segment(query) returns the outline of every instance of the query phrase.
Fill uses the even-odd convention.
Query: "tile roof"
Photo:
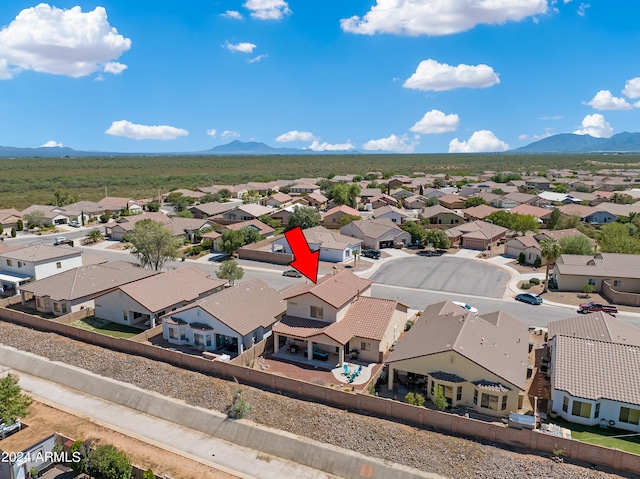
[[[408,218],[407,212],[403,210],[391,205],[387,205],[382,207],[375,210],[374,211],[374,217],[378,217],[392,212],[399,214],[402,217]]]
[[[244,221],[227,225],[221,230],[238,230],[245,227],[252,227],[256,229],[261,235],[267,235],[275,233],[275,229],[265,224],[259,220],[256,219],[252,220]]]
[[[283,203],[289,202],[293,199],[292,198],[291,196],[285,193],[279,192],[275,192],[277,193],[272,194],[269,198],[278,202]]]
[[[525,215],[532,215],[538,218],[546,218],[550,216],[553,210],[538,207],[526,204],[521,204],[516,207],[509,210],[511,213]]]
[[[550,322],[548,326],[548,336],[550,340],[558,335],[569,336],[595,340],[640,346],[640,328],[630,325],[603,312],[595,312],[576,316],[567,319]]]
[[[56,246],[40,244],[35,244],[37,245],[29,246],[7,252],[2,254],[2,257],[20,261],[30,262],[35,263],[48,261],[70,257],[79,256],[83,253],[79,250],[65,245]]]
[[[362,240],[343,235],[337,232],[331,231],[321,226],[315,227],[303,230],[303,234],[309,244],[321,245],[322,248],[343,250],[350,245],[354,246],[362,243]]]
[[[540,247],[538,241],[532,236],[519,236],[521,237],[516,237],[510,240],[509,241],[508,243],[514,242],[518,242],[521,243],[524,247],[528,247],[539,248]]]
[[[524,390],[526,382],[528,327],[520,321],[503,312],[498,312],[477,316],[472,313],[465,313],[462,308],[447,301],[428,306],[413,326],[398,343],[387,362],[391,363],[450,351],[454,351],[518,388]]]
[[[121,286],[117,288],[129,296],[149,311],[157,312],[186,301],[194,301],[202,295],[222,287],[226,284],[226,280],[214,278],[196,266],[188,266],[153,276]]]
[[[546,238],[554,239],[559,240],[565,237],[586,236],[578,230],[574,228],[568,228],[570,229],[554,230],[545,230],[534,236],[540,241]]]
[[[558,207],[558,208],[562,214],[573,216],[577,216],[581,218],[587,217],[599,211],[599,210],[593,207],[589,206],[585,206],[578,204],[568,204]]]
[[[525,193],[516,192],[512,192],[505,195],[504,194],[504,198],[509,199],[515,201],[519,203],[526,203],[530,201],[536,197],[537,196]]]
[[[244,205],[239,205],[231,211],[238,211],[257,218],[264,215],[272,212],[272,209],[258,204],[242,204]]]
[[[129,205],[138,205],[139,203],[135,200],[130,198],[118,197],[105,197],[98,202],[99,205],[103,207],[115,207],[121,209],[125,209]]]
[[[598,277],[605,277],[628,278],[635,279],[640,278],[640,255],[634,254],[606,253],[601,253],[595,256],[571,255],[561,255],[555,264],[559,274]]]
[[[257,278],[239,284],[170,313],[173,318],[179,317],[180,313],[195,308],[200,308],[226,325],[244,337],[259,327],[267,327],[276,322],[276,318],[286,312],[286,302],[280,292],[272,288]]]
[[[479,205],[477,206],[471,207],[463,209],[463,213],[468,216],[479,219],[482,219],[499,210],[499,209],[493,207],[489,205]]]
[[[400,305],[397,301],[377,298],[361,296],[349,306],[347,313],[339,323],[346,322],[353,336],[379,341],[383,339],[390,322],[399,305],[406,311],[406,306]]]
[[[73,300],[94,297],[99,294],[128,283],[142,279],[156,274],[157,272],[141,268],[131,263],[119,262],[83,266],[40,280],[22,285],[19,289],[41,297],[48,296],[53,300]]]
[[[371,238],[378,238],[390,232],[394,232],[400,234],[404,231],[395,223],[386,217],[382,219],[374,220],[365,220],[355,221],[350,224],[361,232],[363,236]]]
[[[427,373],[434,379],[453,383],[462,383],[466,382],[466,379],[462,378],[456,374],[439,371]]]
[[[336,308],[340,308],[360,294],[369,289],[373,281],[359,277],[347,270],[344,270],[338,274],[325,276],[319,280],[317,284],[306,284],[294,291],[289,293],[284,299],[288,299],[309,293],[324,301],[332,306]]]
[[[487,222],[480,220],[474,221],[459,225],[446,230],[447,235],[451,238],[462,237],[470,237],[488,239],[492,234],[494,239],[495,238],[506,233],[508,229],[497,225],[493,225]]]
[[[224,213],[233,209],[238,205],[238,203],[232,202],[221,203],[219,202],[212,202],[208,203],[205,203],[193,206],[189,209],[199,211],[208,216],[212,216]]]
[[[557,390],[565,391],[575,397],[591,400],[607,399],[640,406],[640,347],[631,345],[559,335],[555,340],[552,359],[553,363],[552,387]]]
[[[433,205],[435,206],[426,207],[421,210],[419,216],[426,219],[436,216],[440,214],[453,214],[462,218],[459,214],[441,205]]]
[[[330,209],[324,213],[323,217],[331,216],[332,215],[341,212],[344,214],[354,215],[355,216],[359,216],[359,212],[357,210],[346,205],[340,205]]]
[[[162,213],[158,212],[149,212],[136,215],[129,216],[123,217],[117,220],[115,224],[111,223],[106,226],[112,229],[118,227],[123,229],[127,231],[131,231],[135,228],[135,224],[140,221],[147,219],[160,222],[166,225],[170,220],[168,216]]]

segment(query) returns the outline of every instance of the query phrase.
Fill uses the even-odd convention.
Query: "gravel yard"
[[[481,478],[535,478],[580,479],[633,477],[611,474],[568,464],[559,464],[547,458],[512,452],[497,447],[357,414],[326,406],[282,396],[246,386],[241,386],[252,408],[248,418],[257,423],[357,451],[368,456],[375,457],[443,475],[452,479]],[[132,356],[79,342],[53,334],[41,332],[0,321],[0,343],[89,370],[95,373],[133,384],[139,387],[184,400],[188,403],[220,411],[225,411],[239,385],[136,356]]]

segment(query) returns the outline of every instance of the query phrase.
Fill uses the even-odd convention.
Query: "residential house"
[[[270,213],[269,216],[273,219],[281,221],[281,225],[286,227],[289,223],[289,219],[292,213],[299,208],[303,207],[312,208],[306,204],[298,203],[295,199],[292,205],[283,208],[275,212]]]
[[[580,201],[581,204],[586,204],[589,206],[595,206],[606,201],[604,198],[593,193],[581,192],[574,191],[571,194],[573,197]]]
[[[177,193],[181,193],[184,197],[188,197],[192,198],[196,201],[207,193],[200,191],[196,191],[188,189],[177,189],[166,193],[161,196],[164,202],[168,201],[169,195]],[[232,194],[234,187],[231,187]]]
[[[207,351],[236,356],[251,348],[254,344],[271,335],[273,326],[281,319],[287,308],[283,294],[256,278],[236,285],[207,298],[202,299],[170,313],[162,317],[163,331],[163,338],[173,345],[190,345],[198,350]]]
[[[422,195],[426,198],[430,198],[435,197],[439,198],[446,195],[447,194],[449,194],[444,191],[446,188],[441,189],[429,188],[424,188],[423,191]]]
[[[319,260],[336,263],[353,260],[361,251],[362,240],[346,236],[334,231],[331,231],[321,226],[302,230],[311,251],[320,251]],[[293,254],[285,236],[272,242],[272,252],[279,252],[287,254]]]
[[[17,295],[21,286],[30,281],[37,281],[82,266],[82,252],[75,248],[62,245],[57,246],[37,244],[32,246],[11,250],[0,254],[0,284],[5,291],[13,289]]]
[[[534,216],[542,227],[546,227],[549,219],[554,209],[542,208],[538,207],[527,204],[521,204],[514,208],[510,209],[510,213],[524,215],[529,215]]]
[[[394,247],[396,244],[401,243],[405,245],[411,244],[411,235],[403,230],[395,223],[388,219],[380,220],[366,220],[354,221],[344,226],[340,229],[340,233],[345,236],[356,238],[362,240],[362,246],[366,248],[377,249]]]
[[[570,204],[557,207],[564,216],[576,216],[580,218],[582,222],[590,224],[603,224],[615,222],[616,216],[607,211],[601,210],[594,207],[577,204]]]
[[[388,187],[392,189],[401,187],[403,186],[411,189],[412,183],[413,183],[413,179],[405,175],[396,175],[388,181]]]
[[[452,225],[464,223],[466,218],[440,205],[434,205],[436,206],[425,207],[419,214],[419,219],[428,220],[431,225]]]
[[[389,196],[396,198],[396,203],[407,197],[413,196],[414,194],[413,192],[403,188],[397,188],[395,189],[390,189],[389,194]]]
[[[640,214],[640,203],[628,204],[618,204],[606,202],[595,205],[595,207],[597,210],[606,212],[615,217],[625,217],[629,218],[632,213]]]
[[[511,200],[517,203],[518,205],[523,204],[534,205],[539,197],[530,194],[517,192],[513,192],[505,195],[504,198],[508,200]]]
[[[276,208],[281,208],[290,205],[293,199],[289,194],[278,192],[273,194],[268,197],[262,199],[262,204],[269,207]]]
[[[28,427],[21,423],[19,418],[13,425],[18,427],[18,431],[13,433],[5,438],[1,436],[0,449],[0,479],[22,479],[36,476],[29,473],[35,468],[38,472],[38,477],[46,477],[56,471],[51,471],[46,474],[42,473],[49,470],[54,463],[54,456],[53,451],[56,444],[56,437],[51,426],[30,418]]]
[[[551,191],[551,182],[549,179],[542,177],[531,177],[524,179],[525,183],[525,187],[529,190],[536,189],[542,191]]]
[[[424,208],[426,204],[427,198],[421,195],[413,195],[403,199],[402,203],[406,209],[420,209]]]
[[[189,210],[192,214],[194,218],[207,218],[221,215],[232,210],[241,204],[239,201],[234,201],[230,202],[213,202],[197,204],[189,208]]]
[[[382,192],[380,188],[362,188],[361,191],[360,195],[361,203],[365,204],[370,202],[371,198],[379,196],[383,193]]]
[[[640,369],[640,329],[625,323],[601,311],[549,323],[548,335],[551,354],[551,409],[566,421],[591,426],[612,427],[640,433],[640,377],[637,373]]]
[[[225,226],[218,231],[222,232],[228,230],[239,230],[246,227],[254,229],[258,232],[261,238],[264,239],[272,238],[275,232],[274,228],[271,227],[258,220],[251,220],[237,223],[230,224]]]
[[[166,225],[169,223],[169,217],[160,212],[152,212],[150,213],[145,213],[137,215],[122,217],[115,222],[105,224],[105,235],[113,240],[122,241],[126,235],[132,232],[137,222],[148,219],[154,221],[160,222]]]
[[[329,200],[323,195],[318,191],[311,193],[307,194],[304,198],[305,198],[309,206],[315,207],[319,210],[325,209],[327,206]]]
[[[458,246],[464,248],[485,250],[494,246],[498,241],[506,236],[507,228],[485,222],[485,221],[478,220],[453,227],[446,231],[452,246]]]
[[[20,289],[21,298],[24,305],[29,297],[35,298],[37,311],[60,316],[86,308],[94,308],[94,298],[104,293],[126,284],[157,274],[155,271],[144,269],[134,264],[121,261],[81,266],[53,276],[23,285]]]
[[[211,228],[216,224],[212,221],[207,219],[185,218],[176,216],[174,217],[170,217],[167,225],[173,232],[175,236],[184,238],[184,240],[194,243],[199,242],[202,232]]]
[[[360,216],[359,212],[355,209],[345,205],[341,205],[330,209],[323,216],[322,221],[322,225],[326,227],[339,228],[340,226],[340,219],[345,215],[355,216],[359,217]]]
[[[558,241],[561,239],[566,237],[581,236],[588,237],[582,233],[578,230],[574,228],[569,229],[555,230],[545,230],[534,236],[537,241],[540,242],[545,239],[553,239]]]
[[[458,209],[463,209],[465,206],[465,202],[467,198],[460,196],[456,194],[449,194],[439,197],[440,205],[441,205],[451,210]]]
[[[372,209],[376,209],[387,206],[396,206],[398,203],[398,199],[386,194],[382,194],[376,197],[370,199],[370,204]]]
[[[305,349],[307,360],[312,360],[315,354],[320,353],[332,356],[332,363],[342,365],[346,354],[356,353],[360,361],[381,362],[383,356],[393,345],[403,330],[407,319],[407,306],[395,301],[370,297],[372,281],[359,277],[348,271],[321,278],[317,284],[300,284],[288,290],[286,314],[279,323],[274,326],[274,349],[277,355],[280,349]]]
[[[374,219],[384,219],[386,218],[399,225],[404,223],[411,218],[406,211],[393,206],[385,206],[374,210]]]
[[[484,204],[476,206],[467,208],[462,210],[465,219],[469,221],[481,220],[495,212],[500,210],[491,206]]]
[[[499,416],[508,416],[510,412],[516,412],[520,407],[521,395],[525,392],[528,361],[528,326],[503,312],[476,315],[451,302],[447,301],[428,306],[410,329],[395,347],[387,361],[389,369],[388,386],[391,391],[395,382],[418,384],[427,398],[435,401],[436,394],[441,390],[450,406],[466,406],[484,414]]]
[[[69,215],[60,207],[48,205],[32,205],[22,211],[22,215],[23,219],[27,215],[37,210],[43,214],[42,224],[45,226],[52,226],[66,224],[69,222]]]
[[[568,205],[569,204],[580,203],[580,200],[568,194],[551,192],[549,191],[543,191],[537,195],[537,199],[535,202],[535,206],[543,207],[544,206]]]
[[[22,213],[16,209],[10,208],[12,209],[0,209],[0,224],[5,232],[6,233],[10,232],[13,227],[17,229],[18,223],[22,218]]]
[[[110,215],[115,214],[113,213],[119,214],[124,211],[127,211],[131,214],[139,214],[143,212],[143,203],[132,198],[114,197],[105,197],[97,203],[102,207],[104,212]],[[189,194],[184,196],[190,196]]]
[[[511,239],[505,243],[505,256],[519,258],[521,253],[524,253],[525,263],[530,265],[534,264],[537,258],[539,258],[541,262],[540,264],[546,264],[546,260],[543,258],[540,245],[534,236],[520,236]]]
[[[64,211],[68,214],[70,222],[72,220],[76,220],[79,224],[83,224],[91,220],[96,220],[104,213],[111,214],[103,206],[98,203],[90,201],[79,201],[63,207]]]
[[[258,219],[262,216],[274,212],[271,208],[257,204],[245,204],[237,206],[233,209],[222,214],[222,218],[226,220],[241,221],[245,221]]]
[[[227,281],[214,278],[196,266],[188,266],[144,278],[121,286],[98,296],[94,299],[95,307],[95,316],[112,322],[142,328],[155,328],[157,318],[193,302],[223,290]]]
[[[298,183],[291,186],[289,190],[289,194],[300,194],[304,193],[308,194],[315,193],[319,193],[321,189],[319,185],[308,183]]]

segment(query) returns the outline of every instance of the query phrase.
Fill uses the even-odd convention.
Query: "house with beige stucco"
[[[605,282],[618,292],[640,294],[640,255],[633,254],[601,253],[594,256],[576,255],[561,255],[558,259],[554,268],[554,276],[558,285],[558,289],[565,291],[581,291],[585,284],[593,285],[597,291],[602,291]]]
[[[454,303],[446,301],[428,306],[423,312],[412,327],[398,343],[386,362],[389,368],[388,381],[389,390],[393,389],[395,383],[409,383],[420,386],[425,397],[435,402],[436,394],[441,391],[451,407],[464,406],[488,415],[507,416],[521,407],[522,396],[525,390],[528,361],[528,326],[504,312],[499,312],[477,315]]]

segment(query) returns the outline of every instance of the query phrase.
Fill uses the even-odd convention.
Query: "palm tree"
[[[88,232],[88,233],[86,237],[86,243],[91,244],[97,243],[98,242],[103,239],[103,235],[100,231],[99,229],[93,229]]]
[[[555,263],[562,251],[561,247],[558,241],[554,239],[548,238],[540,242],[541,249],[541,253],[543,257],[546,261],[546,273],[545,282],[544,286],[543,293],[548,291],[548,285],[549,273],[550,265]]]

